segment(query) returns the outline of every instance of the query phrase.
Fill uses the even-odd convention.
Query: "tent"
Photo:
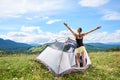
[[[86,66],[82,67],[78,67],[76,66],[75,55],[75,51],[76,45],[75,41],[69,38],[63,43],[63,42],[56,41],[52,43],[44,49],[36,59],[36,61],[38,61],[44,64],[49,70],[50,71],[51,71],[53,75],[57,77],[62,76],[65,74],[67,74],[73,71],[83,71],[90,67],[91,63],[90,59],[87,53],[87,51],[85,52],[86,62],[87,62]],[[81,65],[81,60],[80,63]]]

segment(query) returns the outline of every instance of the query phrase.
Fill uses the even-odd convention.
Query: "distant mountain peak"
[[[32,46],[24,43],[22,43],[16,42],[8,39],[4,40],[5,39],[0,38],[0,49],[9,50],[7,51],[11,50],[9,51],[15,50],[13,51],[18,50],[23,50],[27,49],[31,47]]]

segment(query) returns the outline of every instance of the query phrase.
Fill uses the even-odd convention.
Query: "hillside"
[[[94,53],[89,53],[90,58],[92,63],[92,67],[88,69],[84,72],[79,72],[75,73],[73,72],[69,74],[64,75],[64,76],[59,78],[55,78],[43,64],[40,64],[34,61],[34,59],[40,54],[32,54],[30,55],[24,54],[6,55],[1,55],[0,58],[0,80],[57,80],[55,79],[60,80],[120,80],[120,53],[118,52],[97,52],[97,54],[95,54],[96,52]]]
[[[85,46],[88,52],[95,52],[106,51],[112,48],[119,48],[120,50],[120,44],[110,44],[96,43],[86,43]],[[49,43],[42,45],[33,47],[28,50],[28,52],[33,53],[39,53],[43,51],[47,46],[52,44],[54,43]],[[64,43],[59,43],[57,46],[61,47],[60,46],[59,44],[63,44]]]
[[[5,40],[0,38],[0,50],[9,51],[23,51],[31,47],[30,45],[23,43],[13,42],[15,41],[9,40]]]
[[[97,47],[104,48],[108,48],[106,49],[116,47],[120,47],[120,44],[118,43],[105,43],[107,44],[103,43],[87,43],[87,45],[96,46]]]
[[[87,49],[87,51],[91,52],[102,51],[106,51],[112,48],[119,48],[120,50],[120,44],[112,43],[114,44],[109,43],[105,44],[106,43],[89,43],[85,44],[85,45]]]
[[[12,53],[10,52],[14,53],[18,52],[18,53],[23,52],[27,53],[25,52],[30,53],[39,53],[44,50],[47,46],[52,44],[54,43],[48,43],[41,45],[37,46],[39,45],[35,46],[33,46],[23,43],[13,42],[15,41],[9,40],[5,40],[0,38],[0,53],[4,52],[5,53]],[[114,43],[110,44],[96,43],[89,43],[85,44],[85,45],[88,52],[105,51],[109,49],[110,48],[114,48],[118,47],[120,50],[120,44],[116,44]],[[59,43],[57,46],[61,46],[59,44],[63,44],[64,43]]]

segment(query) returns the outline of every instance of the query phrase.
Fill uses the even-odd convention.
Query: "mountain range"
[[[33,46],[23,43],[21,43],[10,40],[5,40],[1,38],[0,39],[0,50],[11,51],[23,51],[27,50],[27,49],[32,47]]]
[[[0,39],[0,52],[1,50],[12,51],[16,51],[23,52],[31,49],[31,50],[35,49],[33,50],[38,50],[38,53],[40,49],[41,51],[41,48],[39,48],[43,46],[41,45],[38,46],[38,45],[34,47],[33,44],[31,45],[23,43],[16,42],[11,40],[5,40],[1,38]],[[110,48],[112,48],[119,47],[120,49],[120,44],[118,43],[106,43],[108,44],[100,43],[87,43],[85,44],[87,51],[104,51]],[[53,44],[51,43],[46,43],[49,44]]]
[[[85,45],[88,51],[105,51],[112,48],[120,48],[120,44],[114,43],[110,44],[112,43],[86,43]]]

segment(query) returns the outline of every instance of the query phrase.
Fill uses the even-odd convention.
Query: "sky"
[[[120,42],[120,5],[119,7],[120,0],[0,0],[0,38],[13,40],[13,41],[31,44],[42,44],[56,40],[63,40],[69,37],[73,39],[74,39],[73,35],[70,32],[63,24],[65,21],[73,31],[77,32],[77,28],[80,27],[83,29],[82,33],[84,33],[97,27],[98,26],[102,26],[101,29],[95,31],[85,36],[84,41],[86,43],[98,42],[102,43],[119,42]]]

